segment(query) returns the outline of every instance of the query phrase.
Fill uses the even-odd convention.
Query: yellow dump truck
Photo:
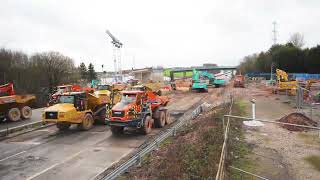
[[[9,83],[4,85],[0,85],[0,119],[1,121],[5,119],[11,121],[17,121],[21,119],[27,119],[31,117],[32,115],[32,111],[31,106],[35,103],[36,97],[33,95],[16,95],[16,94],[13,87],[13,83]]]
[[[6,119],[10,121],[17,121],[21,119],[27,119],[31,118],[32,114],[32,110],[31,108],[36,99],[37,98],[33,95],[13,95],[9,96],[6,96],[0,97],[0,118],[1,120]]]
[[[58,103],[50,107],[46,108],[43,112],[42,117],[43,123],[56,123],[57,128],[61,130],[65,130],[70,128],[71,124],[77,124],[81,130],[89,130],[93,125],[94,121],[105,121],[107,111],[106,106],[109,101],[108,97],[90,93],[84,92],[70,92],[68,93],[64,93],[58,96]]]
[[[106,122],[104,119],[109,118],[110,112],[113,106],[121,100],[121,96],[120,91],[124,90],[123,89],[122,87],[118,87],[113,85],[97,85],[97,88],[95,92],[93,93],[97,96],[99,96],[105,98],[107,103],[106,106],[106,112],[105,116],[102,121],[99,123],[101,123],[105,124]]]

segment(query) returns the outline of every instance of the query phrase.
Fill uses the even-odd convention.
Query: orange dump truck
[[[158,127],[160,128],[165,126],[165,124],[170,124],[171,120],[169,111],[166,107],[169,101],[168,97],[164,96],[159,96],[156,92],[149,90],[134,90],[122,91],[122,96],[121,101],[112,108],[109,120],[109,124],[111,128],[112,134],[119,134],[123,132],[124,128],[131,127],[139,129],[142,133],[147,134],[151,132],[152,127]]]
[[[236,87],[240,87],[244,88],[245,86],[245,79],[243,75],[236,75],[233,84],[234,82],[233,86]]]

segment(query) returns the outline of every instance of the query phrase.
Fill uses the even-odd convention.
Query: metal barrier
[[[110,173],[106,175],[103,173],[101,173],[92,179],[97,179],[112,180],[114,179],[124,172],[130,167],[135,164],[141,164],[142,158],[144,156],[159,146],[162,141],[171,136],[175,136],[178,130],[184,125],[188,123],[193,119],[199,115],[203,110],[202,106],[207,104],[204,103],[200,105],[195,109],[195,110],[190,113],[187,113],[180,118],[179,118],[177,123],[173,126],[166,130],[161,134],[154,140],[143,149],[138,152],[132,157],[128,160],[115,169]],[[213,106],[208,109],[208,110],[212,109],[217,106]]]
[[[215,180],[222,180],[224,177],[224,173],[225,173],[224,169],[225,165],[225,161],[227,150],[227,145],[228,135],[230,123],[230,119],[228,118],[226,127],[225,128],[224,116],[223,119],[223,123],[224,137],[224,141],[222,147],[220,158]],[[231,104],[229,109],[229,113],[227,114],[231,114],[232,112],[233,101],[233,97],[231,97]]]
[[[304,114],[310,118],[311,119],[318,122],[318,126],[320,129],[320,118],[319,113],[320,115],[319,108],[318,110],[320,103],[315,101],[320,101],[319,97],[316,97],[315,93],[314,95],[314,91],[305,88],[298,85],[297,88],[295,99],[296,107],[296,111]],[[320,92],[320,88],[318,85],[317,87],[316,86],[317,90],[316,92]],[[317,113],[318,113],[318,118],[314,115]],[[320,136],[320,131],[319,133],[319,138]],[[318,111],[318,112],[316,111],[317,109]]]
[[[55,125],[56,124],[49,124],[43,125],[42,121],[36,121],[38,122],[34,122],[18,126],[10,128],[5,129],[0,131],[0,137],[5,137],[11,134],[21,131],[25,130],[29,130],[31,131],[40,129],[48,127]]]

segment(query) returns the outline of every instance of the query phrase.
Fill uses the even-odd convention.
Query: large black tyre
[[[145,116],[144,121],[143,119],[142,133],[145,134],[145,135],[150,133],[152,129],[152,119],[150,115],[146,115],[148,116]]]
[[[13,121],[13,122],[17,121],[21,119],[21,113],[19,109],[17,108],[11,108],[8,112],[7,117],[9,121]]]
[[[171,115],[170,114],[169,110],[166,110],[165,113],[166,120],[166,124],[168,124],[168,125],[172,123]]]
[[[91,129],[93,125],[94,121],[93,116],[89,113],[87,113],[84,118],[81,124],[79,124],[79,128],[82,130],[86,130],[84,131]]]
[[[159,117],[156,119],[155,120],[155,127],[160,128],[164,127],[166,122],[166,116],[164,111],[160,111],[159,113]]]
[[[71,125],[71,123],[65,122],[57,122],[56,126],[60,131],[64,131],[69,129]]]
[[[123,134],[124,127],[120,126],[111,126],[111,131],[113,135],[116,135]]]
[[[31,118],[32,114],[32,109],[28,106],[23,106],[25,107],[21,108],[21,115],[22,119],[27,119]]]
[[[106,122],[106,109],[104,109],[100,111],[96,120],[99,124],[104,124],[105,126]]]

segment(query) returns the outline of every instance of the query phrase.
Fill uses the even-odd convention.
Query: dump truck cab
[[[138,114],[135,112],[141,112],[141,105],[142,105],[147,102],[146,101],[142,102],[140,101],[143,101],[144,91],[134,90],[132,91],[123,91],[122,94],[121,101],[116,104],[112,109],[110,118],[111,122],[116,121],[127,122],[135,120],[133,118]]]
[[[87,130],[91,128],[95,120],[99,120],[104,121],[105,116],[106,112],[106,107],[107,99],[102,96],[98,96],[85,92],[71,92],[67,93],[64,93],[58,96],[58,103],[45,109],[42,115],[42,119],[44,123],[56,123],[58,129],[63,130],[67,129],[73,124],[77,124],[79,128],[83,130]]]

